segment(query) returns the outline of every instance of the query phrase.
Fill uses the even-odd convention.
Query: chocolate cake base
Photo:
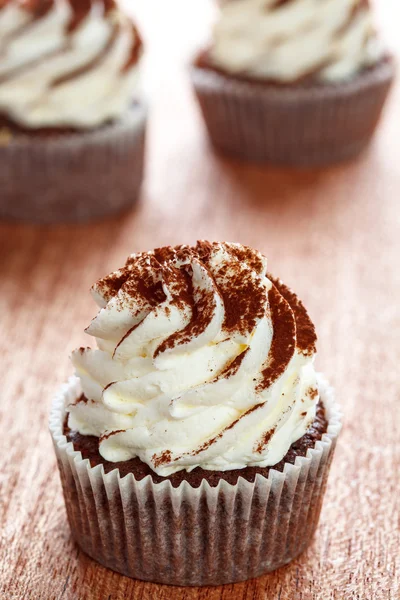
[[[167,477],[163,477],[154,472],[149,466],[137,457],[123,462],[110,462],[104,459],[99,453],[98,438],[93,436],[82,435],[75,431],[70,430],[67,425],[67,417],[64,424],[64,434],[68,441],[72,442],[75,450],[81,452],[82,458],[89,459],[91,467],[102,465],[106,474],[117,468],[122,478],[130,472],[138,482],[149,474],[155,484],[169,480],[173,487],[178,487],[182,481],[186,481],[194,488],[198,488],[204,479],[211,486],[215,488],[222,479],[235,486],[238,478],[242,477],[246,480],[253,483],[257,474],[261,475],[267,478],[271,468],[282,472],[286,463],[294,464],[297,457],[306,455],[309,448],[314,448],[317,441],[321,440],[322,436],[327,430],[328,425],[323,405],[319,404],[314,422],[305,435],[292,445],[287,453],[281,461],[272,467],[247,467],[243,469],[237,469],[226,471],[217,471],[205,470],[198,467],[189,472],[182,470]]]
[[[286,85],[247,79],[224,73],[208,64],[205,56],[201,55],[192,68],[192,80],[211,142],[218,151],[244,159],[288,166],[314,166],[335,163],[357,156],[368,144],[375,130],[394,77],[394,61],[389,57],[345,82],[330,84],[310,81]]]
[[[73,536],[81,549],[94,559],[105,566],[133,578],[179,586],[221,585],[256,577],[285,565],[304,551],[312,540],[318,521],[330,466],[341,425],[340,416],[329,386],[321,379],[318,384],[323,408],[309,432],[291,448],[287,456],[288,461],[262,471],[250,469],[212,474],[207,471],[178,475],[183,479],[161,478],[147,472],[144,463],[127,461],[125,468],[131,471],[121,478],[122,472],[99,457],[96,438],[77,435],[65,429],[66,407],[82,395],[79,382],[75,377],[60,392],[54,402],[50,420],[50,427],[58,462],[69,522]],[[73,442],[69,442],[64,431]]]
[[[90,131],[56,130],[39,130],[29,133],[10,124],[0,131],[0,218],[42,223],[81,222],[102,218],[131,208],[138,198],[143,176],[145,140],[146,108],[136,103],[122,119]]]

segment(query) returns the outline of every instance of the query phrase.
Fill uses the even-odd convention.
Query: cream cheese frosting
[[[378,62],[384,54],[384,49],[375,31],[368,0],[228,0],[222,3],[220,16],[215,26],[210,58],[215,65],[228,73],[259,79],[288,83],[310,77],[327,82],[337,82],[350,78],[362,70]]]
[[[213,470],[241,469],[247,466],[268,466],[276,464],[284,457],[292,443],[304,435],[314,419],[319,396],[316,375],[313,364],[316,338],[314,328],[301,302],[284,284],[267,273],[267,260],[258,252],[240,244],[198,242],[196,246],[167,247],[130,256],[123,268],[100,280],[91,289],[100,310],[85,331],[97,340],[97,349],[80,348],[71,355],[84,394],[68,408],[68,426],[79,433],[99,437],[99,452],[107,461],[116,462],[138,457],[160,475],[166,476],[182,469],[191,470],[197,466]]]
[[[127,16],[119,10],[113,0],[32,0],[26,3],[19,0],[8,0],[0,10],[0,114],[24,128],[62,127],[92,128],[123,115],[132,103],[138,79],[138,62],[141,46],[141,41],[137,31]]]

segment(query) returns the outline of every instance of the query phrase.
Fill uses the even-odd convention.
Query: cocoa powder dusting
[[[313,400],[317,397],[318,393],[318,390],[315,388],[310,387],[307,391],[306,394],[309,398]]]
[[[232,362],[228,364],[222,372],[216,377],[214,381],[217,381],[221,379],[226,379],[231,377],[237,373],[245,357],[249,350],[248,348],[237,356]]]
[[[213,250],[216,246],[216,244],[203,240],[197,242],[195,249],[196,254],[197,254],[200,259],[201,260],[206,263],[210,260]]]
[[[208,440],[198,448],[191,453],[192,457],[197,455],[208,448],[222,437],[225,433],[233,428],[242,419],[258,409],[264,405],[263,402],[256,405],[249,409],[222,430],[219,434],[212,438]]]
[[[305,355],[313,355],[316,351],[316,344],[317,338],[314,326],[310,319],[308,314],[304,306],[295,293],[279,280],[269,273],[267,275],[282,296],[288,303],[294,314],[296,323],[296,335],[297,341],[296,343],[297,349]]]
[[[152,457],[153,464],[156,469],[160,466],[168,463],[171,462],[172,456],[172,454],[170,450],[165,450],[159,455],[154,454]]]
[[[285,370],[295,351],[296,335],[296,329],[294,317],[291,309],[289,305],[283,298],[275,286],[273,285],[268,294],[273,328],[273,334],[267,367],[262,372],[262,378],[257,387],[257,391],[260,392],[270,386]]]
[[[273,435],[277,427],[273,427],[268,431],[263,434],[254,450],[257,453],[261,454],[265,449]]]
[[[115,272],[110,275],[103,278],[97,282],[95,287],[101,294],[107,302],[111,300],[118,292],[122,286],[130,276],[130,270],[127,268],[123,268]]]
[[[292,0],[276,0],[272,5],[268,6],[266,4],[266,9],[269,11],[273,11],[281,8],[288,5],[294,1]]]
[[[83,403],[81,404],[86,404],[93,401],[90,400],[82,393],[75,401],[70,404],[75,405],[77,405]]]
[[[166,350],[186,343],[202,334],[210,323],[215,313],[216,305],[213,290],[202,290],[196,293],[196,301],[194,301],[191,279],[188,283],[188,288],[192,293],[186,298],[186,302],[191,305],[192,313],[191,319],[187,326],[181,330],[176,332],[166,339],[156,350],[154,355],[155,357]]]
[[[101,442],[107,439],[108,439],[114,435],[121,433],[125,433],[125,430],[116,430],[103,434],[99,439],[99,444],[101,444]]]
[[[262,273],[264,269],[264,263],[262,255],[258,251],[254,250],[247,246],[236,245],[234,244],[229,244],[229,250],[240,262],[244,263],[258,274]]]
[[[155,257],[151,255],[147,256],[141,255],[134,261],[130,262],[128,269],[128,276],[123,285],[123,301],[121,298],[121,306],[126,306],[133,311],[136,309],[142,310],[146,308],[155,307],[166,299],[165,293],[162,288],[162,267]]]
[[[247,336],[254,328],[258,320],[262,318],[265,312],[266,294],[265,289],[261,282],[254,278],[251,271],[241,269],[239,265],[232,264],[221,267],[216,278],[223,299],[225,311],[224,321],[222,326],[223,330],[229,333],[237,332]]]
[[[142,39],[136,26],[132,23],[133,42],[128,59],[122,69],[122,73],[126,73],[132,67],[137,63],[142,53],[143,45]]]

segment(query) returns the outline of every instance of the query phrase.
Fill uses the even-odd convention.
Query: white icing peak
[[[136,30],[128,18],[109,0],[80,0],[79,7],[88,5],[87,9],[77,15],[75,7],[77,0],[41,0],[37,3],[42,12],[31,10],[21,2],[11,0],[0,11],[0,113],[21,126],[28,128],[60,127],[91,128],[120,117],[128,110],[132,102],[138,78],[138,57],[141,43]]]
[[[292,443],[303,436],[314,418],[318,396],[316,376],[313,365],[316,340],[313,326],[300,302],[282,283],[268,275],[266,259],[258,252],[238,244],[198,242],[197,246],[169,247],[129,256],[126,266],[96,283],[92,291],[100,311],[85,331],[96,338],[98,349],[83,348],[73,352],[72,359],[85,397],[69,407],[69,426],[83,434],[99,436],[99,451],[107,461],[116,462],[138,457],[160,475],[165,476],[182,469],[191,470],[197,466],[213,470],[230,470],[254,465],[267,466],[280,462]]]
[[[213,45],[210,52],[212,63],[230,73],[255,78],[288,83],[309,77],[328,82],[334,82],[348,79],[367,67],[373,65],[382,58],[384,50],[375,33],[369,3],[365,0],[226,0],[222,5],[220,18],[215,26]]]

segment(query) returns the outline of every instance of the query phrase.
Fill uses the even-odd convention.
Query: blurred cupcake
[[[131,206],[137,198],[142,180],[146,109],[136,96],[142,43],[136,27],[117,7],[113,0],[5,0],[0,6],[0,216],[42,222],[87,220],[118,212]]]
[[[369,142],[376,127],[394,75],[394,62],[382,45],[373,26],[370,6],[366,0],[237,0],[221,2],[221,14],[215,26],[212,46],[197,58],[192,70],[194,86],[212,143],[219,150],[242,158],[291,165],[313,165],[337,162],[358,155]]]
[[[97,340],[98,349],[80,348],[71,355],[77,373],[55,398],[50,423],[72,533],[79,546],[95,560],[130,577],[173,585],[217,585],[255,577],[289,563],[308,546],[316,529],[333,452],[340,429],[340,416],[329,385],[314,371],[316,333],[305,309],[294,293],[267,272],[266,260],[260,253],[238,244],[198,242],[196,246],[167,247],[130,256],[123,268],[97,282],[92,291],[100,310],[85,332]]]

